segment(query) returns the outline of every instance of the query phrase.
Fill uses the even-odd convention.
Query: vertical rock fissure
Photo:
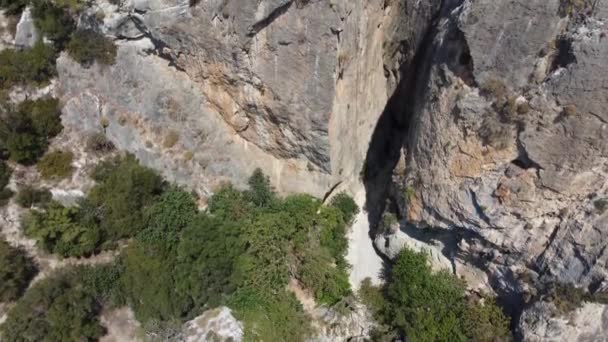
[[[428,22],[424,35],[417,47],[413,58],[401,65],[399,72],[401,73],[400,81],[395,91],[388,101],[376,125],[368,150],[362,174],[363,181],[367,190],[366,207],[368,213],[370,225],[370,235],[373,237],[386,205],[394,168],[399,160],[402,149],[407,149],[407,137],[411,127],[411,123],[422,106],[426,94],[436,46],[434,42],[439,31],[438,27],[441,20],[447,17],[450,12],[461,4],[462,0],[444,0]]]

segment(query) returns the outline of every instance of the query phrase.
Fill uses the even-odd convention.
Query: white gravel
[[[347,255],[347,260],[351,266],[349,279],[352,287],[355,291],[359,288],[361,281],[368,277],[371,278],[373,284],[380,285],[382,282],[381,277],[383,264],[383,260],[376,252],[373,246],[373,242],[369,236],[369,231],[368,214],[363,209],[365,202],[366,194],[362,184],[355,195],[354,198],[360,209],[359,213],[356,217],[354,222],[348,235],[349,241],[349,247]]]

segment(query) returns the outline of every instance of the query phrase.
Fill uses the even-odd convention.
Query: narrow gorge
[[[510,331],[516,341],[604,341],[608,327],[608,110],[608,0],[142,0],[50,1],[69,15],[76,29],[97,34],[115,46],[112,63],[82,63],[70,53],[74,45],[58,48],[57,40],[41,31],[37,0],[0,1],[0,51],[30,51],[55,42],[54,74],[48,81],[10,86],[0,64],[1,115],[22,104],[50,97],[58,99],[63,130],[49,138],[49,150],[69,150],[73,156],[71,177],[58,181],[43,180],[32,165],[9,162],[14,171],[7,186],[15,192],[29,182],[49,188],[53,199],[70,208],[100,182],[89,174],[105,158],[86,149],[89,136],[101,133],[116,150],[131,153],[140,165],[155,171],[167,182],[191,191],[201,212],[213,211],[213,196],[229,182],[247,199],[252,173],[262,170],[278,196],[302,193],[318,198],[317,215],[341,193],[352,197],[360,209],[346,233],[348,273],[353,295],[340,302],[351,314],[341,315],[338,306],[321,306],[292,275],[288,287],[316,329],[309,341],[365,341],[381,323],[355,296],[364,278],[379,286],[389,280],[391,266],[404,250],[426,253],[433,271],[446,271],[465,283],[467,299],[494,298],[510,319]],[[0,232],[10,245],[24,249],[40,266],[34,283],[67,266],[103,264],[118,258],[131,236],[85,258],[65,258],[39,251],[37,243],[22,233],[21,215],[25,212],[13,202],[1,208]],[[178,335],[185,341],[206,341],[210,331],[221,340],[242,339],[244,326],[223,304],[189,319]],[[140,324],[125,306],[101,318],[128,326],[107,341],[134,340],[125,331]],[[0,303],[0,324],[12,304]]]

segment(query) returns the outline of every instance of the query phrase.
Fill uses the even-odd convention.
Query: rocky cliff
[[[438,268],[448,268],[467,279],[472,291],[496,293],[517,321],[521,314],[520,337],[544,340],[565,329],[561,318],[548,318],[551,307],[545,295],[559,284],[573,284],[592,294],[602,293],[607,285],[608,173],[608,63],[608,1],[528,0],[499,1],[483,0],[373,0],[367,1],[321,0],[100,0],[81,14],[77,25],[100,31],[117,42],[118,52],[115,65],[83,67],[63,54],[57,62],[58,79],[51,89],[63,101],[63,123],[74,138],[102,129],[118,148],[133,152],[145,165],[161,170],[166,177],[208,196],[221,181],[243,182],[255,167],[262,167],[280,192],[307,192],[322,198],[336,189],[365,187],[367,197],[365,203],[377,249],[392,258],[404,246],[431,251]],[[602,324],[585,328],[584,320],[599,319],[605,310],[598,304],[589,304],[579,311],[573,340],[602,335]],[[36,36],[26,11],[17,27],[17,44],[26,45]],[[401,225],[385,231],[377,227],[382,213],[387,210],[397,213]],[[1,46],[10,41],[3,25]]]

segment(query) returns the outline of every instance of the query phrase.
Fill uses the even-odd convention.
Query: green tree
[[[349,195],[344,192],[341,192],[334,197],[331,201],[331,206],[338,208],[342,212],[344,221],[348,224],[352,224],[355,216],[359,213],[359,209],[355,201]]]
[[[248,179],[249,190],[245,193],[248,200],[254,204],[259,207],[266,207],[272,204],[272,203],[275,198],[270,182],[269,178],[263,174],[262,170],[258,168],[253,172],[252,176]]]
[[[157,197],[163,191],[163,182],[160,176],[152,170],[139,165],[134,156],[129,155],[99,164],[93,175],[98,184],[90,190],[88,199],[93,206],[101,209],[100,227],[108,241],[133,236],[144,228],[146,224],[144,213],[145,208],[153,204]]]
[[[29,258],[24,250],[13,247],[7,243],[4,239],[0,239],[0,302],[9,302],[18,299],[26,289],[29,283],[37,273],[36,267],[33,261]]]
[[[178,264],[175,272],[179,278],[177,286],[180,291],[189,295],[195,306],[199,308],[216,306],[222,304],[226,296],[234,292],[240,284],[238,277],[233,276],[237,258],[245,252],[245,244],[241,238],[242,230],[241,231],[242,222],[232,221],[225,221],[200,213],[182,232],[178,248]]]
[[[469,337],[472,341],[479,342],[489,342],[508,341],[513,340],[509,329],[510,321],[499,306],[496,303],[495,299],[488,297],[484,297],[483,300],[473,304],[469,304],[469,309],[467,310],[466,323],[466,330]]]

